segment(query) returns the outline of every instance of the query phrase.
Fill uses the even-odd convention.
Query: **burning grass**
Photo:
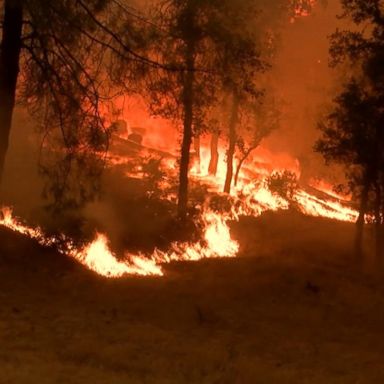
[[[173,244],[169,252],[164,252],[156,249],[152,255],[136,254],[125,252],[123,261],[119,261],[109,247],[106,236],[98,233],[92,242],[82,247],[76,246],[72,240],[62,235],[58,238],[46,236],[40,228],[32,228],[23,224],[12,216],[12,211],[8,208],[2,208],[0,224],[12,230],[37,240],[38,243],[44,246],[56,246],[60,252],[75,259],[93,271],[105,277],[119,277],[123,275],[140,275],[144,276],[153,275],[163,276],[161,265],[174,261],[195,261],[204,258],[231,257],[235,256],[239,246],[230,236],[229,229],[224,220],[219,214],[212,212],[206,212],[203,217],[204,227],[204,240],[195,244],[178,242]]]
[[[78,232],[79,240],[63,232],[51,235],[39,228],[26,225],[12,216],[10,208],[4,208],[0,224],[36,240],[40,245],[56,247],[59,252],[76,260],[91,270],[103,276],[112,278],[126,275],[163,276],[163,265],[171,262],[192,261],[203,259],[237,257],[239,244],[231,235],[229,224],[243,216],[258,217],[265,212],[293,209],[305,215],[321,217],[348,222],[356,221],[358,214],[348,203],[337,198],[325,183],[320,183],[322,196],[310,192],[308,188],[301,186],[297,180],[300,174],[298,162],[285,156],[274,156],[263,150],[248,161],[243,173],[229,195],[220,193],[224,181],[226,162],[221,155],[216,177],[208,176],[209,151],[203,146],[199,166],[193,165],[191,171],[191,211],[188,225],[181,227],[174,218],[177,183],[177,167],[174,156],[162,152],[161,156],[152,148],[143,147],[137,144],[133,151],[128,141],[126,153],[121,150],[111,154],[108,184],[109,198],[114,213],[89,207],[88,214],[100,210],[100,215],[86,231],[91,234],[88,243],[84,242],[81,228],[74,226]],[[284,165],[290,165],[289,170],[282,171]],[[120,139],[119,143],[124,150],[124,140]]]
[[[152,275],[163,276],[162,265],[170,262],[185,261],[195,261],[207,258],[236,257],[239,249],[239,244],[231,236],[228,223],[232,220],[238,220],[240,216],[258,216],[266,211],[287,210],[293,202],[300,212],[314,216],[321,216],[344,221],[354,221],[358,214],[351,209],[343,206],[339,203],[331,201],[324,201],[301,190],[296,191],[291,198],[291,202],[278,195],[274,194],[262,183],[257,184],[249,184],[240,190],[236,190],[236,195],[231,198],[225,197],[229,211],[214,211],[206,207],[202,209],[198,220],[202,235],[201,240],[194,242],[173,242],[167,251],[156,249],[150,254],[124,252],[124,256],[120,261],[111,249],[107,238],[104,234],[97,233],[93,241],[88,244],[81,246],[76,245],[74,241],[64,235],[56,236],[46,236],[40,228],[31,228],[14,218],[9,208],[3,208],[0,224],[34,239],[44,246],[55,246],[62,253],[74,258],[91,270],[105,277],[119,277],[125,275],[140,275],[145,276]]]

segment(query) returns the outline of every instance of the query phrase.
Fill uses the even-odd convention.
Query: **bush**
[[[144,180],[148,183],[148,191],[150,196],[157,197],[161,194],[162,190],[161,189],[161,184],[167,174],[162,170],[162,158],[148,157],[150,158],[145,159],[142,165],[142,171],[144,176]]]
[[[277,194],[282,197],[286,199],[291,200],[294,194],[298,187],[297,177],[295,173],[287,170],[281,172],[274,172],[268,177],[266,181],[268,187],[271,192]]]

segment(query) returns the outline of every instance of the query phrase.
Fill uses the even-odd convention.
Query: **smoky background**
[[[342,172],[336,167],[327,167],[320,155],[314,153],[313,146],[319,135],[317,124],[322,115],[326,112],[340,83],[340,78],[337,72],[329,67],[328,61],[329,35],[345,23],[337,18],[340,13],[339,0],[318,1],[310,15],[282,22],[280,9],[277,2],[260,1],[260,23],[266,22],[278,31],[279,38],[272,68],[267,75],[267,82],[276,92],[281,104],[281,126],[262,142],[261,146],[281,158],[299,162],[302,183],[308,183],[311,178],[320,178],[336,184],[343,181]],[[32,119],[22,107],[18,106],[15,115],[1,193],[4,203],[16,208],[15,214],[19,215],[29,222],[41,225],[49,229],[55,227],[90,237],[97,230],[107,233],[117,248],[130,246],[140,248],[169,241],[160,234],[175,230],[170,218],[171,207],[168,203],[151,205],[145,199],[147,188],[145,183],[131,183],[125,179],[122,173],[109,169],[102,174],[100,195],[70,216],[52,215],[47,208],[47,200],[43,193],[46,182],[39,171],[39,159],[41,148],[42,136]],[[140,126],[146,129],[145,141],[152,142],[151,137],[161,138],[161,146],[173,154],[178,153],[177,142],[179,135],[178,129],[168,122],[150,117],[142,102],[120,102],[120,108],[129,128]],[[143,7],[143,13],[150,3],[146,1],[136,2],[136,6]]]

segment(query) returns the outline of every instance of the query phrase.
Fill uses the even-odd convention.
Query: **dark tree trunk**
[[[200,138],[199,136],[195,136],[193,140],[193,144],[195,155],[195,159],[197,166],[197,172],[200,173],[201,169],[201,159],[200,142]]]
[[[4,15],[2,31],[2,36],[0,58],[0,184],[3,175],[6,152],[7,152],[11,127],[13,113],[15,102],[17,80],[19,72],[19,65],[21,46],[22,22],[22,0],[5,0],[4,7]]]
[[[384,271],[384,193],[383,195],[384,189],[384,185],[382,182],[381,195],[381,200],[382,198],[381,205],[381,226],[379,230],[379,237],[381,253],[379,261],[379,268],[381,273],[383,273]]]
[[[240,159],[236,169],[234,180],[234,185],[236,186],[238,182],[238,178],[240,173],[241,168],[246,160],[252,152],[254,150],[258,147],[258,144],[257,144],[248,149]]]
[[[355,253],[356,261],[358,265],[362,266],[363,250],[363,239],[365,219],[365,215],[367,211],[368,205],[368,200],[370,185],[369,179],[366,177],[364,184],[362,192],[360,201],[359,216],[356,223],[355,249]]]
[[[382,199],[381,192],[381,188],[378,182],[377,182],[375,186],[375,195],[376,193],[375,200],[375,243],[376,263],[375,263],[379,268],[380,266],[380,262],[382,255],[382,250],[381,231],[382,227],[381,210],[381,203]]]
[[[193,134],[193,95],[194,73],[194,45],[191,39],[186,48],[186,66],[188,70],[185,74],[183,89],[183,107],[184,111],[183,130],[183,137],[182,141],[180,165],[179,180],[178,203],[178,215],[181,220],[185,220],[187,215],[188,201],[188,178],[190,158],[190,152]]]
[[[218,149],[219,134],[217,133],[212,133],[211,137],[210,150],[210,161],[208,171],[210,176],[211,175],[216,176],[219,156]]]
[[[233,160],[235,152],[237,136],[236,132],[236,128],[238,117],[239,100],[238,96],[235,91],[233,94],[233,98],[231,111],[231,115],[229,125],[229,145],[227,153],[227,167],[226,178],[224,188],[224,193],[230,193],[231,189],[232,182],[233,176]]]

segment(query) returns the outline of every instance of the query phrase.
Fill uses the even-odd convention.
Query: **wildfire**
[[[334,189],[332,185],[323,180],[319,179],[311,179],[309,183],[309,186],[313,187],[313,188],[335,198],[335,199],[347,202],[351,202],[352,198],[351,194],[345,194],[337,193]]]
[[[107,238],[103,235],[98,233],[94,241],[82,248],[76,247],[72,240],[62,235],[58,237],[50,236],[45,236],[44,232],[39,228],[32,228],[22,223],[13,217],[11,208],[3,207],[0,211],[0,225],[1,225],[36,240],[40,245],[47,246],[56,246],[57,250],[61,253],[74,258],[87,267],[100,275],[107,277],[119,277],[126,274],[137,275],[162,275],[160,267],[156,266],[151,261],[139,256],[134,256],[130,257],[124,262],[118,261],[113,253],[109,250]]]
[[[237,254],[239,249],[239,245],[235,240],[231,239],[230,232],[227,221],[233,218],[229,215],[225,216],[208,210],[203,216],[204,228],[204,241],[193,244],[189,243],[175,243],[171,246],[172,251],[168,253],[157,250],[155,252],[155,258],[159,264],[168,263],[174,261],[196,261],[204,258],[235,257]]]
[[[270,191],[266,182],[266,177],[277,171],[289,170],[299,178],[300,174],[300,167],[298,161],[285,154],[272,154],[261,146],[248,161],[243,171],[253,179],[240,177],[237,185],[230,191],[235,201],[231,213],[231,219],[237,219],[240,215],[259,216],[266,211],[288,210],[291,204],[288,200]],[[356,222],[358,215],[357,211],[345,205],[341,201],[348,203],[350,196],[342,196],[333,191],[332,186],[324,181],[312,179],[309,185],[330,197],[321,199],[300,188],[295,191],[291,199],[302,213],[311,216],[328,218],[348,222]],[[213,191],[220,191],[224,183],[226,170],[225,152],[223,146],[219,148],[218,172],[216,177],[208,176],[208,166],[210,158],[209,145],[202,140],[203,145],[200,155],[200,172],[194,167],[191,172],[194,177],[209,183]]]
[[[50,246],[56,244],[58,239],[50,237],[45,237],[43,231],[39,227],[35,228],[28,227],[22,224],[17,220],[13,219],[12,210],[8,207],[2,207],[0,210],[0,225],[1,225],[10,229],[13,231],[20,233],[29,237],[36,240],[40,244],[44,246]]]
[[[97,234],[95,240],[89,244],[83,249],[79,251],[75,249],[68,253],[90,269],[103,276],[110,277],[119,277],[125,275],[139,275],[143,276],[154,275],[161,275],[163,274],[160,267],[155,264],[152,259],[147,259],[141,255],[136,256],[127,254],[126,261],[118,261],[115,256],[108,247],[108,241],[105,235],[101,234]]]
[[[301,211],[302,212],[307,215],[318,217],[325,217],[336,220],[341,221],[352,222],[356,222],[358,215],[357,211],[345,206],[338,202],[330,200],[322,200],[302,190],[298,190],[295,195],[295,199],[298,203]]]
[[[358,216],[358,212],[343,204],[328,184],[319,181],[311,186],[321,191],[328,194],[329,198],[319,198],[300,188],[295,189],[289,199],[272,192],[268,187],[266,176],[285,168],[299,176],[300,172],[297,160],[293,159],[288,159],[286,155],[272,155],[263,150],[248,160],[245,173],[248,177],[240,177],[236,186],[232,188],[231,200],[232,204],[230,212],[220,213],[207,209],[201,212],[202,229],[203,233],[202,240],[195,243],[185,242],[174,242],[168,251],[156,250],[150,255],[126,253],[119,260],[110,247],[106,236],[98,233],[93,241],[83,246],[78,246],[69,238],[63,235],[59,236],[46,236],[41,228],[31,228],[13,217],[11,209],[3,207],[0,211],[0,224],[12,230],[34,239],[43,246],[54,246],[61,253],[73,258],[91,270],[105,277],[114,278],[127,275],[146,276],[163,276],[163,267],[166,263],[182,261],[196,261],[204,258],[235,257],[239,250],[239,244],[230,237],[229,220],[237,220],[243,215],[256,217],[267,211],[287,210],[293,204],[304,214],[312,216],[323,217],[349,222],[355,222]],[[225,153],[224,148],[219,148],[220,158],[217,177],[208,176],[209,149],[203,145],[200,155],[200,167],[191,170],[191,176],[202,180],[211,185],[213,190],[220,191],[222,187],[226,170]],[[175,158],[168,157],[163,159],[162,164],[163,170],[171,175],[175,174]],[[110,166],[125,164],[127,159],[119,155]],[[139,165],[136,169],[136,177],[143,177],[143,168]],[[171,194],[165,194],[165,198],[170,198]]]
[[[204,241],[193,244],[187,243],[174,243],[169,253],[157,250],[151,255],[125,253],[124,260],[119,261],[109,247],[107,237],[102,234],[97,234],[95,240],[83,247],[76,247],[72,240],[64,236],[56,237],[45,236],[40,228],[35,229],[25,225],[13,217],[11,209],[6,207],[1,209],[0,220],[0,225],[34,239],[43,246],[56,246],[59,252],[68,256],[72,257],[91,270],[103,276],[110,278],[120,277],[124,275],[151,276],[163,276],[162,265],[173,261],[195,261],[204,258],[227,257],[233,257],[237,254],[239,247],[238,243],[231,239],[229,229],[225,218],[215,212],[208,212],[203,216],[204,228]]]
[[[317,0],[297,0],[293,2],[295,6],[294,14],[294,18],[304,17],[308,17],[310,15],[313,8],[316,4]]]

